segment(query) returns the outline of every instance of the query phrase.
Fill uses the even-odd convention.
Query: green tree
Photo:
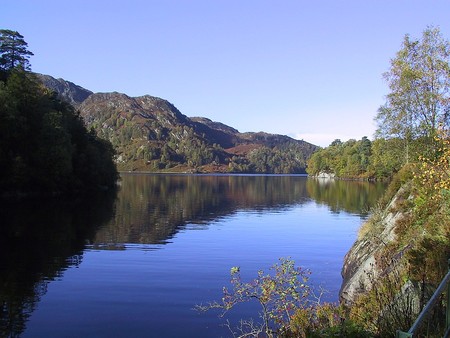
[[[370,162],[370,158],[372,146],[372,142],[365,136],[364,136],[361,141],[359,145],[358,154],[359,154],[361,169],[362,171],[366,171],[368,166]]]
[[[369,176],[379,179],[388,178],[400,170],[403,164],[402,151],[402,147],[403,141],[397,138],[386,139],[378,138],[372,142],[371,153],[368,166]]]
[[[342,145],[342,141],[340,139],[336,139],[329,145],[332,146],[338,146]]]
[[[398,138],[404,140],[404,146],[405,162],[409,162],[410,158],[414,154],[411,150],[412,142],[419,142],[428,147],[439,125],[448,127],[450,123],[450,46],[449,41],[443,38],[438,28],[427,28],[423,33],[421,40],[412,39],[409,35],[405,36],[401,49],[392,61],[389,71],[385,73],[384,77],[388,84],[390,91],[386,98],[386,103],[380,107],[375,119],[378,125],[377,136],[387,138]]]
[[[0,69],[6,71],[10,70],[20,65],[23,69],[28,70],[30,69],[30,64],[28,58],[34,54],[28,50],[28,45],[25,41],[23,36],[16,31],[5,29],[0,29]]]

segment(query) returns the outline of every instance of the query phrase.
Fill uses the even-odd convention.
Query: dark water
[[[254,278],[258,269],[267,269],[281,257],[291,257],[297,264],[312,271],[310,282],[315,286],[321,285],[329,291],[325,300],[336,301],[341,282],[340,272],[344,256],[356,238],[357,230],[368,211],[384,190],[384,186],[363,182],[319,181],[297,176],[227,176],[123,175],[119,191],[115,194],[96,195],[77,200],[40,200],[3,203],[0,210],[0,300],[3,304],[0,315],[0,336],[47,337],[210,337],[231,336],[216,312],[198,313],[191,308],[198,304],[220,299],[222,287],[229,285],[229,274],[231,266],[240,266],[244,279]],[[258,317],[258,310],[252,303],[232,311],[228,317],[233,324],[240,318]]]

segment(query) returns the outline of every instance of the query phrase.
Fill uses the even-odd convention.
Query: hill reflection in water
[[[288,176],[270,175],[266,176],[240,175],[161,175],[123,174],[119,195],[115,204],[115,216],[110,223],[99,230],[92,245],[97,248],[112,249],[122,248],[120,244],[126,243],[147,244],[165,244],[186,224],[197,224],[196,229],[200,229],[216,219],[231,215],[241,210],[266,211],[278,211],[313,200],[318,203],[327,205],[334,212],[344,211],[365,216],[384,190],[384,185],[375,183],[309,179],[303,176]]]

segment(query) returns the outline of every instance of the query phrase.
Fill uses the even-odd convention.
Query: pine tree
[[[28,60],[29,56],[35,55],[30,51],[28,49],[28,45],[25,41],[23,36],[16,31],[9,30],[5,29],[0,29],[0,70],[8,71],[20,65],[24,70],[30,70],[30,64]]]

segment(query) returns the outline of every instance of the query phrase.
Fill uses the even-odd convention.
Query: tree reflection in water
[[[296,176],[263,176],[241,175],[131,175],[122,176],[121,189],[115,206],[116,214],[115,219],[105,227],[99,230],[93,245],[97,247],[102,247],[114,243],[164,244],[169,241],[181,228],[187,224],[205,225],[212,220],[235,213],[240,210],[254,210],[281,209],[290,205],[303,203],[309,200],[305,183],[307,178]]]
[[[328,205],[333,212],[345,211],[359,215],[361,210],[369,211],[369,207],[374,204],[384,190],[384,185],[366,182],[318,180],[297,176],[270,175],[266,176],[246,175],[156,175],[128,174],[123,176],[121,190],[115,205],[116,217],[105,227],[98,231],[93,245],[98,248],[113,247],[125,243],[150,244],[166,244],[185,224],[197,224],[196,229],[201,229],[202,223],[206,229],[209,221],[244,210],[262,211],[267,210],[281,211],[289,206],[301,204],[311,200]]]
[[[361,210],[363,210],[362,216],[367,216],[372,206],[374,206],[385,190],[387,184],[380,182],[354,181],[346,180],[323,179],[307,179],[307,187],[308,195],[318,203],[326,205],[335,213],[342,211],[355,214],[361,214]]]
[[[1,304],[0,315],[0,337],[18,337],[25,331],[26,323],[42,296],[46,293],[48,282],[60,278],[65,270],[71,266],[76,266],[81,263],[83,250],[87,239],[92,239],[98,227],[110,220],[113,215],[113,203],[117,192],[108,193],[71,200],[53,199],[49,200],[35,199],[7,202],[3,201],[0,210],[1,225],[0,230],[0,300]]]

